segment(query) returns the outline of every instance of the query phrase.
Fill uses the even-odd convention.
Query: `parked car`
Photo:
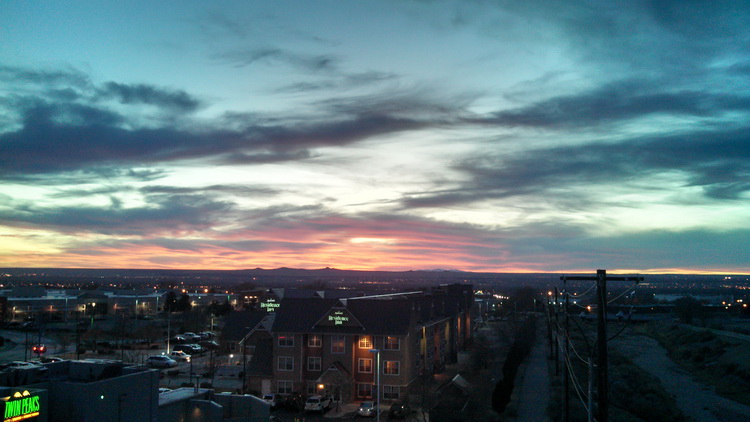
[[[187,340],[184,336],[180,335],[175,335],[177,336],[172,337],[169,339],[171,343],[178,344],[182,344],[187,342]]]
[[[190,354],[197,355],[201,354],[205,352],[205,350],[203,347],[196,343],[195,343],[186,344],[192,348],[192,353]]]
[[[391,405],[389,412],[389,419],[404,419],[408,417],[411,413],[411,408],[407,403],[403,402],[396,402]]]
[[[113,353],[115,349],[114,345],[107,341],[98,341],[95,346],[98,353],[103,354],[109,354]]]
[[[40,363],[45,363],[60,362],[65,360],[59,357],[41,357],[43,358],[39,359]]]
[[[216,341],[212,340],[203,340],[198,343],[200,346],[207,350],[215,350],[219,349],[220,346]]]
[[[204,351],[202,347],[196,344],[180,344],[173,347],[173,351],[181,351],[191,355],[197,355],[203,352]]]
[[[22,324],[21,327],[24,331],[33,331],[38,329],[38,326],[36,322],[31,321],[27,321]]]
[[[318,395],[312,395],[306,399],[304,410],[307,411],[313,411],[322,412],[330,408],[332,402],[332,398],[330,397]]]
[[[158,390],[158,393],[161,394],[166,393],[172,391],[172,389],[164,387],[160,387]]]
[[[180,335],[189,341],[197,341],[201,340],[201,336],[192,332],[185,332]]]
[[[283,407],[289,410],[295,411],[299,411],[304,410],[305,402],[305,396],[297,392],[293,392],[284,398]]]
[[[147,358],[147,365],[151,367],[158,368],[175,368],[178,364],[176,361],[167,356],[161,355],[154,355]]]
[[[15,361],[0,365],[0,370],[11,369],[18,369],[29,368],[40,367],[40,365],[36,363],[20,361]]]
[[[214,338],[215,335],[216,334],[210,331],[203,331],[205,332],[200,332],[199,334],[202,339],[207,340],[213,338]]]
[[[361,402],[357,412],[357,416],[370,417],[375,417],[379,412],[378,406],[372,401],[364,401],[366,402]]]
[[[182,361],[183,362],[190,362],[192,356],[188,354],[183,351],[175,350],[173,350],[169,355],[170,358],[178,362]]]
[[[273,409],[277,408],[282,402],[283,400],[281,396],[277,394],[267,394],[263,396],[263,400],[268,403],[271,407]]]

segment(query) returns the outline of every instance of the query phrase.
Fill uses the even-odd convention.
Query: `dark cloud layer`
[[[112,82],[107,82],[99,91],[100,95],[106,98],[114,98],[124,104],[142,104],[153,105],[185,112],[191,112],[196,110],[200,104],[198,100],[192,97],[184,91],[178,90],[173,90],[159,89],[153,86],[142,84],[131,85]]]
[[[266,119],[251,115],[235,115],[231,131],[210,123],[203,128],[185,129],[176,126],[171,118],[165,118],[161,128],[140,128],[128,116],[109,109],[97,103],[95,98],[84,101],[45,101],[33,95],[14,100],[21,114],[21,128],[0,134],[0,176],[9,179],[106,167],[112,168],[159,164],[180,160],[198,158],[233,164],[254,164],[302,160],[313,156],[308,149],[323,146],[343,146],[379,135],[417,129],[431,124],[426,116],[400,117],[392,110],[379,110],[364,102],[338,107],[330,118],[317,122],[303,122]],[[109,83],[97,91],[98,98],[110,96],[124,103],[152,104],[164,109],[192,111],[201,104],[183,91],[168,91],[145,85],[129,85]]]
[[[549,127],[589,127],[609,123],[619,123],[634,119],[661,115],[707,117],[715,116],[734,111],[750,111],[750,96],[730,93],[718,93],[678,88],[664,91],[664,83],[659,81],[644,81],[627,80],[611,83],[582,93],[552,98],[518,109],[500,111],[485,119],[472,121],[512,126]]]
[[[121,202],[115,197],[111,197],[111,206],[95,206],[91,205],[50,207],[38,206],[32,203],[15,201],[6,198],[0,205],[0,224],[11,227],[23,228],[50,229],[62,233],[88,233],[149,236],[170,233],[190,233],[208,229],[219,222],[232,208],[232,204],[195,195],[176,195],[152,195],[146,197],[147,205],[138,207],[123,207]]]
[[[671,135],[629,139],[615,143],[588,144],[533,150],[513,155],[486,155],[461,162],[456,169],[470,176],[469,181],[453,189],[408,197],[403,201],[406,207],[435,207],[474,202],[490,198],[503,198],[528,195],[547,196],[553,189],[573,190],[595,185],[626,184],[637,179],[647,179],[662,172],[673,171],[684,173],[690,185],[702,187],[707,198],[735,200],[750,190],[747,176],[750,172],[750,128],[744,127],[740,129],[710,131],[700,130],[682,135]],[[654,185],[653,189],[669,189],[670,187]]]

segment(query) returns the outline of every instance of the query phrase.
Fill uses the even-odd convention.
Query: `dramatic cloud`
[[[750,241],[750,125],[749,7],[745,2],[725,1],[476,1],[381,2],[367,0],[316,5],[250,1],[137,10],[121,3],[52,9],[8,2],[0,15],[0,207],[0,265],[189,268],[320,267],[398,269],[450,268],[483,271],[567,271],[606,268],[610,270],[750,272],[743,246]]]

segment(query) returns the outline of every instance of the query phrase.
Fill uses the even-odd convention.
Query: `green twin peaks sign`
[[[26,390],[22,392],[16,392],[11,396],[1,399],[5,402],[5,406],[3,422],[15,422],[30,419],[39,416],[41,407],[40,402],[40,398],[38,395],[29,393],[30,392]]]

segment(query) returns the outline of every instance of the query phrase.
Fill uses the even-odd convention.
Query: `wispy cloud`
[[[99,89],[99,94],[105,98],[114,98],[121,103],[130,105],[137,104],[155,105],[163,108],[172,109],[184,112],[191,112],[196,110],[199,106],[200,102],[182,90],[169,90],[144,84],[139,84],[131,85],[114,82],[109,82]]]

